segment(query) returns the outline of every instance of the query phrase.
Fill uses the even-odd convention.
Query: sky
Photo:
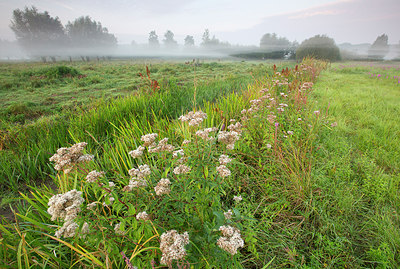
[[[376,37],[384,33],[388,35],[390,44],[398,44],[400,40],[400,0],[146,0],[0,0],[0,39],[15,40],[15,36],[9,27],[13,10],[18,8],[22,9],[26,6],[36,6],[40,12],[48,11],[51,16],[58,17],[64,25],[78,17],[88,15],[93,19],[99,22],[117,37],[119,43],[128,44],[133,40],[137,43],[147,43],[149,31],[155,30],[161,41],[165,32],[169,29],[173,32],[178,43],[183,44],[186,35],[194,36],[196,45],[201,43],[201,37],[205,29],[209,29],[210,33],[221,41],[226,41],[232,44],[251,45],[258,45],[263,34],[268,33],[274,33],[278,35],[300,43],[304,40],[318,34],[325,34],[335,39],[337,44],[348,42],[353,44],[368,43],[373,43]]]

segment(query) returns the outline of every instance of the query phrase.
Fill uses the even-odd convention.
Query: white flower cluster
[[[243,197],[242,199],[241,195],[237,196],[234,196],[233,199],[235,202],[239,202],[243,200]]]
[[[167,143],[168,142],[168,138],[163,138],[165,139],[160,140],[157,146],[154,142],[152,146],[151,144],[149,147],[149,153],[153,153],[165,151],[170,152],[174,151],[174,146]]]
[[[238,122],[234,124],[233,123],[231,124],[227,127],[228,129],[228,130],[237,132],[240,135],[242,132],[242,124],[239,122]],[[231,120],[231,122],[233,121],[235,120]]]
[[[158,134],[154,133],[150,133],[152,134],[147,134],[142,136],[140,140],[144,142],[143,146],[146,147],[151,146],[149,145],[154,145],[155,141],[155,140],[158,136]]]
[[[202,138],[203,140],[207,141],[211,141],[215,139],[215,137],[209,137],[209,134],[212,132],[214,132],[218,130],[216,127],[212,127],[214,128],[207,128],[202,130],[198,130],[196,133],[196,135]]]
[[[156,195],[160,196],[161,195],[165,194],[169,194],[171,190],[169,185],[171,184],[170,180],[164,178],[160,180],[154,189],[156,193]]]
[[[188,140],[184,140],[182,143],[182,145],[187,145],[192,141]]]
[[[217,244],[220,248],[226,251],[232,255],[234,255],[237,253],[237,249],[242,247],[244,246],[244,242],[242,238],[241,237],[240,230],[231,226],[227,225],[228,226],[222,226],[218,229],[222,232],[222,236],[218,239]]]
[[[61,236],[68,237],[72,237],[75,235],[75,231],[78,226],[74,221],[77,216],[77,214],[81,211],[80,207],[84,200],[82,197],[82,192],[78,191],[75,189],[63,194],[59,194],[55,195],[49,199],[48,205],[49,207],[47,211],[52,216],[50,220],[54,221],[59,218],[65,221],[63,226],[55,233],[56,237],[60,238]]]
[[[231,162],[233,160],[227,155],[222,155],[219,157],[219,161],[220,165],[225,165]]]
[[[137,220],[148,220],[150,219],[148,213],[147,215],[146,211],[142,211],[144,212],[139,212],[136,217]]]
[[[216,168],[216,169],[220,176],[223,178],[227,177],[231,175],[231,171],[224,165],[221,165]]]
[[[228,212],[224,212],[224,215],[225,219],[230,220],[232,218],[233,212],[230,210],[226,211]]]
[[[120,225],[121,227],[121,223],[119,223],[115,225],[114,230],[116,234],[121,235],[125,235],[126,231],[122,231]]]
[[[144,179],[151,174],[151,172],[150,167],[146,164],[142,165],[140,165],[137,169],[135,168],[130,169],[128,172],[131,177],[139,179],[139,180]]]
[[[218,141],[222,143],[227,145],[227,149],[233,150],[234,149],[234,145],[237,140],[239,140],[240,136],[240,135],[238,132],[234,131],[220,131],[218,135]]]
[[[99,172],[95,170],[91,171],[86,177],[86,182],[91,183],[96,182],[100,179],[99,178],[104,176],[105,174],[106,173],[102,171],[100,172]]]
[[[90,161],[95,157],[92,155],[84,155],[82,152],[87,143],[85,142],[74,144],[74,145],[68,148],[63,147],[57,150],[57,153],[52,156],[49,160],[56,163],[55,164],[54,168],[59,171],[63,170],[65,173],[69,173],[76,165],[86,162]]]
[[[173,173],[177,175],[182,174],[189,173],[191,169],[191,168],[183,164],[180,165],[175,168],[174,167]]]
[[[185,153],[184,155],[184,151],[182,148],[181,150],[177,150],[172,153],[173,158],[184,157]]]
[[[175,230],[171,230],[162,234],[160,238],[161,240],[160,244],[160,248],[162,255],[160,263],[166,265],[171,266],[173,260],[180,260],[186,256],[186,251],[183,247],[189,243],[189,235],[187,232],[180,234]]]
[[[142,156],[143,154],[143,150],[144,152],[145,148],[146,147],[140,146],[135,150],[131,151],[128,154],[133,158],[137,158]]]
[[[143,187],[147,187],[147,181],[144,179],[137,179],[135,178],[130,180],[128,185],[126,185],[123,189],[123,191],[127,191],[127,192],[131,191],[135,188]]]
[[[182,115],[178,118],[183,122],[189,122],[189,126],[197,126],[201,124],[207,117],[207,114],[201,111],[195,111],[197,112],[192,111],[185,115]]]

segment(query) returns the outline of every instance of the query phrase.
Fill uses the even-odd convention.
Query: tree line
[[[14,10],[10,27],[15,34],[18,43],[32,56],[46,56],[53,55],[61,51],[65,54],[73,50],[80,53],[84,53],[85,49],[92,51],[99,48],[103,52],[117,45],[117,40],[114,34],[109,33],[107,28],[103,27],[101,23],[94,20],[88,16],[82,16],[63,26],[58,17],[52,17],[47,11],[39,12],[37,8],[33,6]],[[340,50],[333,39],[325,35],[317,35],[305,40],[300,44],[295,41],[291,43],[286,37],[280,37],[275,33],[267,33],[262,36],[260,42],[259,49],[250,53],[239,54],[255,58],[292,59],[296,58],[300,59],[308,56],[335,61],[340,59]],[[379,36],[371,46],[368,52],[369,59],[383,59],[389,51],[388,36],[385,34]],[[233,47],[227,42],[222,42],[214,36],[211,36],[209,29],[205,29],[201,39],[200,47],[207,49],[230,49]],[[164,35],[163,44],[164,48],[171,49],[178,48],[178,43],[172,30],[167,30]],[[148,42],[148,48],[155,49],[162,47],[155,29],[149,33]],[[193,36],[187,35],[184,39],[184,46],[187,48],[195,48],[195,42]],[[133,40],[131,44],[136,44]]]
[[[10,27],[14,33],[18,42],[29,54],[39,56],[54,53],[54,50],[62,50],[74,48],[80,49],[85,48],[108,48],[117,45],[117,39],[113,34],[109,33],[107,28],[102,26],[100,22],[95,21],[88,16],[82,16],[63,26],[58,17],[52,17],[47,11],[39,12],[37,8],[33,6],[31,7],[25,7],[23,10],[19,9],[14,10]]]

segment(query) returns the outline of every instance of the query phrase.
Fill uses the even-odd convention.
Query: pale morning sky
[[[161,41],[166,30],[171,30],[175,35],[175,39],[182,44],[185,35],[194,35],[196,44],[200,44],[202,34],[206,28],[221,41],[227,41],[233,44],[258,45],[262,34],[274,32],[291,40],[300,42],[317,34],[326,34],[335,39],[336,43],[350,42],[354,44],[361,43],[372,43],[378,35],[385,33],[389,36],[389,43],[398,44],[400,40],[400,0],[146,0],[96,0],[0,0],[0,39],[16,40],[9,27],[13,9],[34,5],[41,11],[48,11],[52,17],[58,16],[64,25],[82,15],[88,15],[108,28],[109,32],[115,34],[120,43],[130,43],[133,39],[138,43],[146,43],[150,31],[155,29]]]

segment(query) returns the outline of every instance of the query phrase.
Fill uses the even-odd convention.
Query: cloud
[[[316,16],[336,15],[343,13],[344,13],[344,11],[334,10],[323,10],[319,11],[307,12],[296,15],[291,16],[287,17],[290,19],[303,19]]]

